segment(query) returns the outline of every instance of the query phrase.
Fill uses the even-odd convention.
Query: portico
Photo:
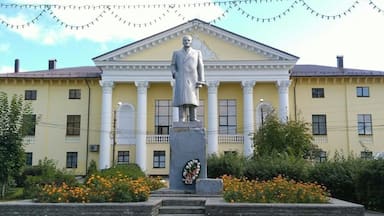
[[[156,92],[162,97],[158,99],[171,99],[173,86],[170,65],[171,51],[179,47],[180,39],[184,33],[191,34],[194,38],[196,48],[202,50],[205,67],[206,85],[200,95],[200,100],[206,100],[203,114],[207,138],[207,154],[220,154],[220,144],[225,143],[231,145],[242,145],[242,151],[244,155],[251,156],[253,152],[252,134],[261,119],[257,116],[260,97],[265,99],[277,111],[281,121],[287,121],[289,110],[289,97],[288,88],[290,84],[289,72],[299,58],[292,55],[231,33],[198,20],[194,20],[169,30],[113,51],[97,57],[93,59],[96,65],[103,69],[101,84],[102,90],[100,149],[99,165],[102,170],[111,166],[111,148],[112,144],[110,136],[112,129],[113,98],[134,107],[135,130],[126,131],[136,138],[131,145],[135,145],[135,162],[144,170],[148,170],[149,164],[147,146],[155,143],[168,144],[168,138],[166,134],[147,133],[154,127],[147,119],[157,114],[148,111],[152,105],[154,96],[148,95],[152,85],[161,85],[170,91],[163,94]],[[234,103],[232,117],[223,118],[220,102],[226,97],[223,92],[228,90],[227,84],[231,84],[232,91],[237,93],[228,98]],[[127,99],[119,98],[124,93],[114,88],[115,84],[135,86],[134,90],[125,93],[134,96]],[[222,128],[224,120],[229,121],[235,129],[225,133]],[[157,46],[163,47],[164,56],[155,56]],[[177,120],[176,108],[171,108],[172,121]],[[229,47],[233,50],[219,50],[225,46]],[[268,90],[263,90],[264,86],[268,86]],[[270,90],[271,86],[275,90]]]

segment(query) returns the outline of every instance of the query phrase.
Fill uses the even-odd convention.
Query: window
[[[26,165],[28,166],[32,166],[32,161],[33,153],[31,152],[27,152],[25,153],[26,161]]]
[[[236,151],[224,151],[224,155],[227,156],[237,156],[238,154],[238,152]]]
[[[120,164],[128,164],[129,162],[129,153],[130,155],[129,151],[118,151],[118,158],[117,163]]]
[[[222,134],[236,134],[237,123],[236,120],[236,100],[232,99],[222,99],[220,100],[219,101],[219,133]]]
[[[80,115],[67,115],[67,122],[66,135],[69,136],[79,136],[80,134]]]
[[[312,98],[324,98],[324,88],[312,88]]]
[[[67,98],[72,99],[81,99],[81,89],[69,89],[69,97]]]
[[[369,87],[356,87],[356,91],[357,97],[369,97]]]
[[[318,157],[316,157],[317,162],[321,162],[319,163],[327,161],[327,152],[324,151],[320,151]]]
[[[78,153],[76,152],[67,152],[66,167],[67,168],[77,168],[77,163]]]
[[[370,151],[364,150],[366,151],[361,151],[361,159],[367,160],[368,159],[373,159],[373,155],[372,151]]]
[[[165,168],[165,160],[166,162],[165,155],[165,151],[154,151],[153,156],[153,168]]]
[[[36,115],[34,114],[30,114],[32,115],[24,115],[23,120],[23,132],[24,132],[26,136],[35,136],[36,124]]]
[[[326,135],[327,133],[326,119],[326,115],[312,115],[312,134],[315,135]]]
[[[371,114],[358,114],[358,134],[361,135],[372,135],[372,121]]]
[[[155,100],[155,133],[158,134],[169,134],[169,130],[171,125],[172,125],[172,101],[170,100]]]
[[[37,98],[37,90],[25,90],[25,100],[36,100]]]

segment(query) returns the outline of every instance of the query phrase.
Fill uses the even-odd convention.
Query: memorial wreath
[[[199,160],[198,159],[194,159],[189,161],[188,161],[185,166],[184,165],[182,176],[183,174],[183,180],[184,184],[193,184],[193,183],[198,177],[200,173],[201,165]]]

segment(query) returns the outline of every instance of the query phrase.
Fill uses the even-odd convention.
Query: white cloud
[[[9,66],[0,66],[0,73],[10,73],[14,71],[14,68]]]
[[[181,0],[176,2],[181,5],[173,8],[165,7],[148,8],[148,4],[155,5],[159,4],[176,3],[173,0],[161,1],[148,1],[144,3],[139,0],[130,0],[129,5],[142,5],[147,4],[145,8],[141,7],[119,9],[115,8],[107,9],[98,9],[82,10],[66,8],[51,8],[52,12],[61,21],[57,22],[52,21],[53,18],[41,20],[27,28],[23,29],[11,29],[27,39],[43,42],[43,44],[51,45],[70,38],[84,39],[96,42],[106,42],[116,40],[125,40],[129,39],[136,40],[159,32],[191,19],[196,18],[209,21],[217,17],[223,12],[221,8],[213,5],[205,7],[193,7],[192,3],[206,2],[206,0]],[[85,0],[81,1],[75,0],[68,0],[64,2],[57,0],[16,0],[15,2],[22,4],[34,4],[83,5],[127,5],[127,1],[123,0]],[[28,19],[27,15],[20,14],[16,17],[6,17],[12,23],[25,23]],[[78,30],[63,27],[67,25],[79,26],[89,24],[90,27]],[[96,22],[95,18],[101,14],[103,15]],[[50,20],[54,23],[46,23],[45,20]],[[50,17],[49,12],[43,16]],[[183,4],[189,5],[190,7],[183,6]],[[148,24],[152,21],[152,25]],[[138,27],[140,23],[142,27]],[[52,28],[55,30],[47,30]],[[128,25],[129,21],[132,24]],[[145,22],[148,25],[144,26]]]

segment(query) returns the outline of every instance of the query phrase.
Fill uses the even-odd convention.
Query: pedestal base
[[[198,159],[201,165],[200,171],[199,178],[206,178],[207,174],[206,155],[206,147],[205,130],[198,124],[192,124],[188,122],[182,123],[178,122],[177,124],[174,124],[170,131],[170,165],[169,184],[169,188],[173,190],[196,191],[196,184],[195,180],[192,184],[185,184],[183,181],[183,170],[187,162],[191,160]]]
[[[196,183],[196,194],[201,195],[218,195],[222,194],[223,190],[223,183],[222,179],[198,179]]]

